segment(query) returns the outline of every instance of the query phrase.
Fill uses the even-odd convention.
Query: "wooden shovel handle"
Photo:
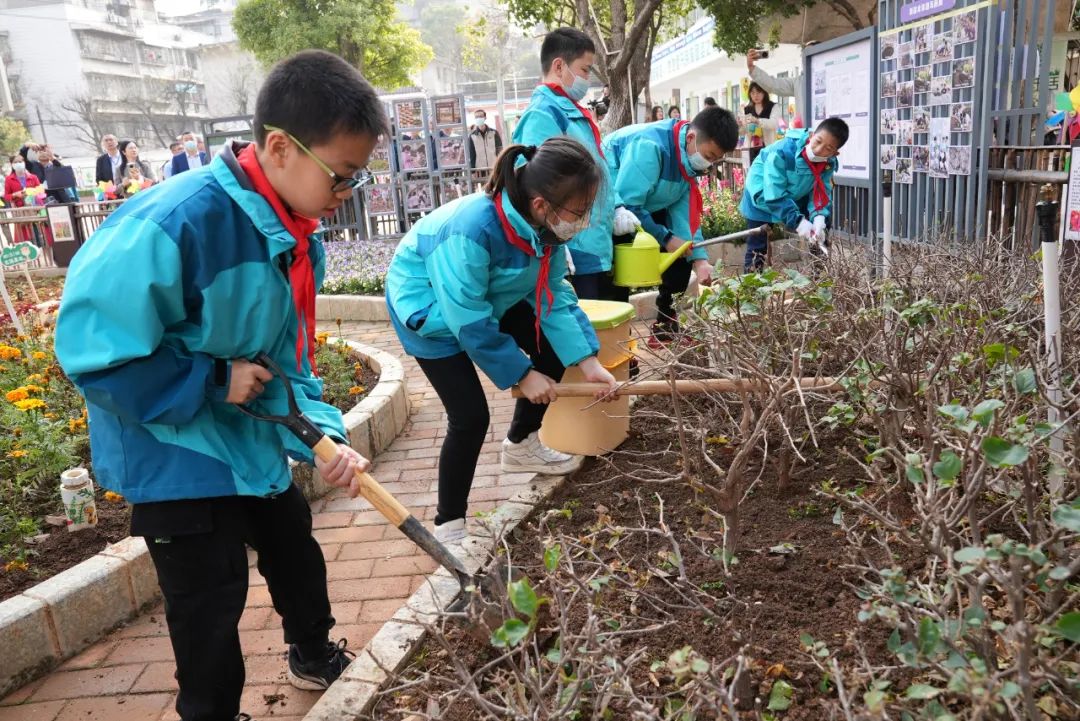
[[[705,379],[701,380],[676,380],[674,384],[678,393],[734,392],[754,393],[768,391],[768,386],[761,381],[740,379]],[[666,395],[672,393],[672,384],[667,381],[643,381],[626,385],[619,393],[629,395]],[[591,397],[607,388],[604,383],[556,383],[556,394],[561,397]],[[811,390],[821,392],[840,392],[844,388],[834,378],[828,377],[816,378],[811,377],[800,379],[800,387],[804,390]],[[524,398],[519,388],[515,386],[511,391],[514,398]]]
[[[408,509],[401,504],[394,496],[387,491],[369,474],[357,471],[356,475],[359,481],[360,494],[367,500],[386,518],[396,527],[401,526],[411,515]],[[327,436],[323,436],[313,448],[316,455],[325,462],[331,462],[338,454],[337,443]]]

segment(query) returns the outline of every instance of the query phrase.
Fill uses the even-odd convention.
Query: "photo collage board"
[[[388,99],[388,115],[392,124],[392,134],[381,139],[372,154],[368,166],[374,177],[374,182],[364,187],[365,203],[369,215],[380,216],[396,215],[402,210],[407,219],[432,211],[440,204],[468,194],[467,128],[463,95],[428,98],[420,96]]]
[[[879,38],[880,66],[880,169],[892,171],[894,182],[911,185],[917,172],[933,178],[971,175],[974,125],[973,98],[979,70],[975,55],[979,29],[979,9],[961,9],[906,28],[900,31],[883,32]]]

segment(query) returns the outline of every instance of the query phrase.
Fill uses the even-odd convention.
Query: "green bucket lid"
[[[587,299],[583,299],[579,301],[579,306],[589,319],[595,330],[605,330],[618,327],[630,321],[635,315],[634,306],[629,303]]]

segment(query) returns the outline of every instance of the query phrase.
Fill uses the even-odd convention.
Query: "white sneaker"
[[[501,470],[508,473],[527,472],[550,475],[565,475],[578,469],[583,459],[579,456],[574,456],[556,451],[543,445],[538,438],[538,432],[534,432],[520,443],[513,443],[508,439],[504,439],[502,447],[501,462]]]
[[[460,546],[468,534],[465,519],[461,518],[435,526],[434,531],[435,538],[444,545],[448,546],[455,545]]]

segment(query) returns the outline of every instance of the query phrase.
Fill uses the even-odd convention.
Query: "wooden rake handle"
[[[679,394],[740,392],[747,393],[759,393],[768,391],[770,386],[760,381],[741,379],[705,379],[701,380],[676,380],[673,387]],[[627,395],[667,395],[672,393],[672,384],[668,381],[644,381],[623,385],[619,393]],[[607,388],[604,383],[556,383],[556,394],[561,397],[591,397]],[[799,387],[804,390],[833,393],[844,391],[843,386],[834,378],[829,377],[815,378],[800,378]],[[525,398],[516,385],[511,391],[514,398]]]

